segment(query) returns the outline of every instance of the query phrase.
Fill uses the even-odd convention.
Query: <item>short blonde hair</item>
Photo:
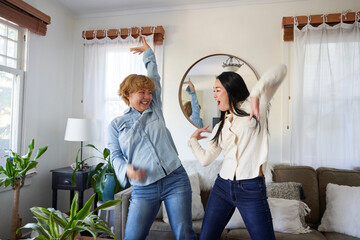
[[[129,100],[129,96],[130,94],[142,89],[148,89],[152,92],[156,91],[155,90],[155,85],[154,81],[150,78],[144,75],[131,74],[123,80],[119,87],[118,94],[128,106],[130,104]]]
[[[192,110],[191,101],[187,101],[183,106],[184,106],[184,110],[186,115],[189,117],[191,116],[192,112]]]

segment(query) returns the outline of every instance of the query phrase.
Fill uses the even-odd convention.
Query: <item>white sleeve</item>
[[[270,102],[271,99],[285,77],[287,72],[287,68],[285,64],[280,64],[267,70],[261,77],[257,84],[254,87],[251,92],[250,96],[259,98],[261,102],[266,103]]]
[[[217,145],[211,140],[215,135],[217,131],[219,124],[217,124],[214,128],[208,142],[206,149],[203,149],[196,138],[191,138],[188,142],[188,144],[197,160],[199,161],[202,166],[206,166],[213,162],[219,155],[221,153],[222,149],[219,145]]]

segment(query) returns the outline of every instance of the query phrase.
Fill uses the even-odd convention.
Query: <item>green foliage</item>
[[[118,193],[122,190],[121,186],[117,178],[114,170],[111,163],[110,158],[110,150],[106,147],[102,152],[95,147],[93,144],[88,144],[83,147],[88,147],[93,149],[100,154],[97,156],[92,156],[85,159],[81,161],[78,161],[79,155],[81,148],[78,151],[76,158],[76,167],[73,172],[72,179],[72,184],[75,185],[75,177],[76,173],[80,168],[88,159],[97,158],[103,160],[95,166],[95,170],[93,175],[91,179],[91,184],[93,189],[98,195],[99,201],[103,201],[103,194],[105,182],[106,173],[111,173],[115,181],[115,188],[114,193]],[[89,177],[90,173],[94,166],[89,168]]]
[[[48,146],[46,146],[39,148],[34,158],[32,160],[31,158],[34,148],[34,139],[32,139],[28,147],[28,153],[21,157],[18,153],[16,153],[11,150],[5,150],[10,152],[9,155],[6,155],[7,158],[5,168],[2,166],[0,166],[0,175],[2,175],[0,179],[0,187],[4,185],[4,187],[10,186],[14,189],[17,184],[23,184],[26,177],[27,172],[32,169],[36,167],[38,163],[36,160],[47,150]]]
[[[96,240],[96,235],[100,233],[108,233],[115,239],[117,239],[113,233],[111,232],[109,224],[103,219],[93,213],[96,211],[114,206],[122,200],[110,200],[91,211],[91,207],[95,199],[95,195],[94,193],[85,204],[83,208],[78,211],[78,193],[76,193],[73,199],[70,210],[70,216],[52,208],[33,207],[30,209],[38,223],[29,223],[18,230],[26,228],[31,229],[39,234],[35,239],[49,240],[51,239],[70,240],[74,240],[77,235],[81,232],[89,232]]]

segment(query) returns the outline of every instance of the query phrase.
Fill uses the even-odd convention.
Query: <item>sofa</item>
[[[360,186],[360,171],[350,170],[344,170],[321,167],[316,170],[308,166],[275,165],[272,170],[272,178],[273,182],[278,183],[293,182],[301,184],[304,197],[302,201],[307,204],[311,211],[305,218],[305,221],[311,231],[308,233],[294,234],[281,232],[275,232],[276,240],[360,240],[360,238],[353,237],[339,232],[322,232],[317,230],[326,209],[326,191],[328,183],[351,186]],[[120,199],[123,201],[115,207],[115,234],[118,239],[123,239],[127,216],[128,212],[129,202],[131,196],[132,188],[129,188],[116,194],[114,199]],[[162,218],[157,218],[153,224],[147,239],[162,240],[160,239],[168,240],[175,239],[169,224],[165,223]],[[250,240],[250,237],[246,229],[241,228],[237,229],[224,229],[221,239],[234,240]],[[204,208],[206,207],[206,203],[210,193],[210,189],[202,189],[200,195]],[[201,219],[197,220],[193,220],[193,225],[195,232],[199,235],[201,228]],[[195,170],[192,168],[185,168],[189,174],[190,169]],[[215,176],[209,181],[214,181]],[[209,175],[207,172],[203,175]]]

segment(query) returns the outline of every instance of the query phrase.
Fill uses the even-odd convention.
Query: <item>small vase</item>
[[[104,184],[104,188],[102,196],[103,198],[103,202],[109,201],[110,200],[114,200],[114,196],[115,184],[114,175],[111,173],[106,173],[105,181]]]

